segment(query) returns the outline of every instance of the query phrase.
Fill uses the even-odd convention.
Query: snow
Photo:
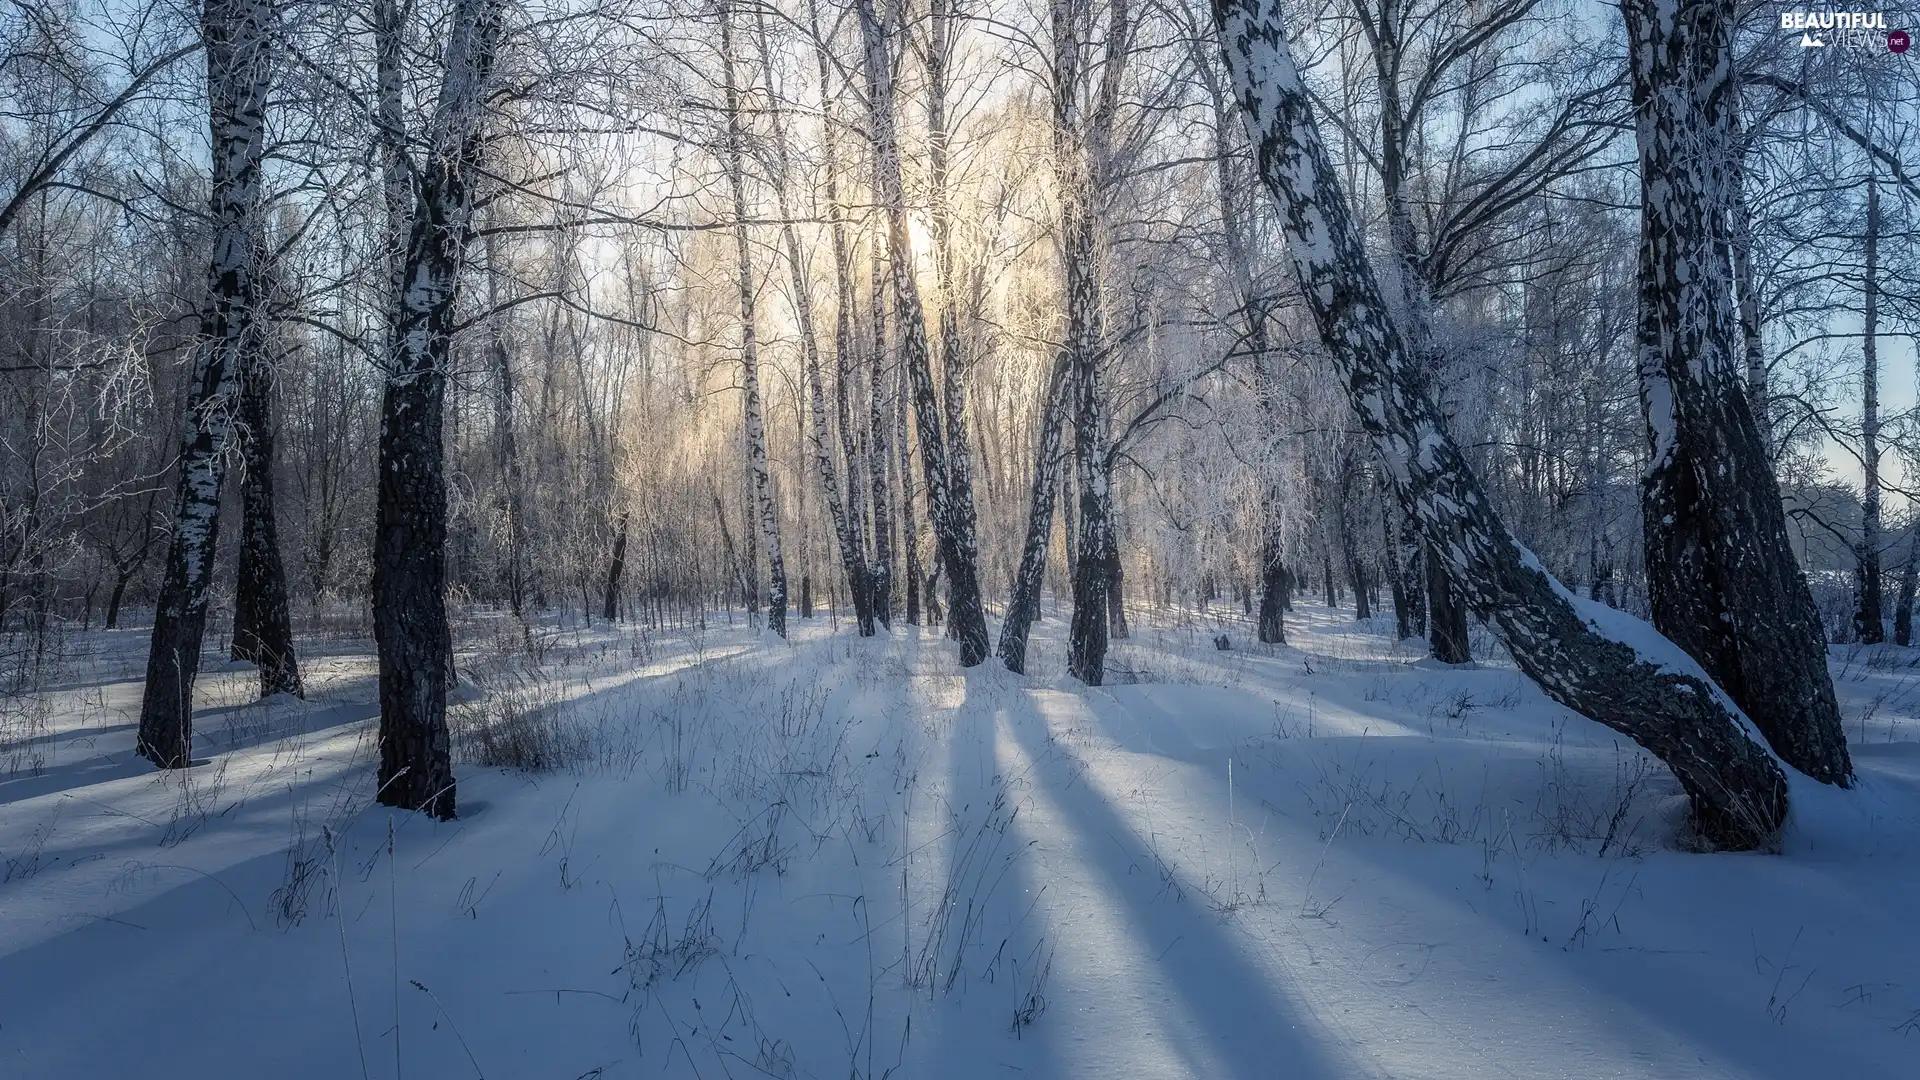
[[[1435,669],[1380,627],[1306,604],[1288,618],[1291,647],[1261,647],[1240,617],[1142,612],[1112,653],[1113,685],[1091,690],[1063,677],[1062,618],[1036,623],[1027,677],[957,667],[954,645],[910,627],[868,640],[795,618],[791,643],[741,626],[692,634],[541,626],[529,648],[508,620],[468,620],[457,704],[462,820],[450,824],[371,806],[373,663],[365,640],[304,641],[310,698],[251,701],[252,671],[220,663],[199,678],[199,769],[161,777],[130,756],[144,631],[76,635],[69,669],[44,693],[0,701],[0,1076],[289,1077],[739,1076],[1906,1077],[1920,1072],[1920,938],[1910,928],[1920,885],[1920,670],[1910,649],[1836,650],[1833,667],[1861,782],[1852,792],[1794,780],[1794,814],[1779,855],[1695,855],[1670,845],[1684,802],[1673,780],[1624,739],[1551,703],[1487,645],[1475,667]],[[572,764],[535,773],[475,764],[472,723],[515,713],[543,717]]]

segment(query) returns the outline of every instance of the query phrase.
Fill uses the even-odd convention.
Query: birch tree
[[[949,466],[942,408],[936,400],[925,315],[914,270],[914,252],[907,216],[896,128],[892,66],[883,26],[871,0],[856,0],[870,95],[869,105],[877,186],[876,198],[885,217],[891,292],[897,318],[900,356],[911,388],[930,521],[949,594],[948,615],[950,635],[960,644],[962,666],[979,665],[989,654],[990,644],[977,577],[977,539],[971,491],[962,492]]]
[[[1828,669],[1823,628],[1788,540],[1779,489],[1741,375],[1737,324],[1725,250],[1731,154],[1730,125],[1734,95],[1729,47],[1733,0],[1631,0],[1622,6],[1627,28],[1642,189],[1640,261],[1640,377],[1650,454],[1642,488],[1645,553],[1654,626],[1690,653],[1752,720],[1782,759],[1816,779],[1845,786],[1852,772]]]
[[[276,508],[274,385],[276,367],[270,343],[245,351],[237,378],[237,431],[243,464],[241,512],[242,528],[235,593],[235,610],[231,658],[252,662],[258,667],[261,698],[284,692],[303,698],[304,692],[293,641],[290,595],[279,538],[279,516]],[[273,274],[261,275],[271,286]]]
[[[792,303],[802,352],[802,377],[809,421],[805,435],[816,468],[855,613],[856,626],[862,637],[874,634],[872,607],[857,520],[843,499],[831,442],[812,281],[798,230],[793,222],[794,202],[789,192],[792,170],[787,122],[774,81],[774,67],[764,11],[756,14],[760,60],[772,104],[769,109],[773,156],[772,180],[777,215],[781,221],[781,250],[786,259]],[[829,153],[828,209],[837,276],[843,279],[844,229],[831,170],[834,166]],[[847,410],[844,330],[850,313],[842,311],[836,317],[840,330],[836,335],[836,394],[843,426]],[[823,124],[823,138],[831,146],[835,140],[834,121],[828,117]],[[829,72],[823,58],[821,72],[823,96]]]
[[[372,593],[381,703],[378,797],[382,804],[425,812],[444,820],[456,817],[456,795],[445,707],[453,660],[446,606],[447,494],[443,443],[444,405],[456,306],[473,226],[474,187],[485,161],[487,102],[504,26],[504,0],[457,0],[449,17],[442,79],[423,155],[405,163],[410,186],[389,339],[379,445],[379,484]]]
[[[180,446],[173,535],[169,545],[149,653],[137,741],[138,753],[161,768],[185,768],[191,763],[193,691],[202,646],[229,438],[234,428],[235,394],[249,354],[264,348],[261,302],[261,171],[266,132],[266,105],[272,82],[271,43],[277,14],[271,0],[207,0],[200,18],[205,56],[212,172],[208,207],[213,239],[194,363],[193,389]]]
[[[1301,295],[1343,379],[1351,408],[1372,442],[1395,494],[1468,602],[1490,622],[1520,667],[1549,697],[1628,736],[1667,763],[1689,796],[1694,826],[1705,839],[1726,847],[1754,847],[1770,842],[1787,816],[1785,774],[1740,710],[1685,653],[1632,617],[1578,597],[1556,582],[1506,530],[1442,422],[1421,375],[1422,363],[1393,321],[1312,114],[1310,99],[1293,63],[1278,0],[1216,0],[1214,11],[1226,61],[1256,149],[1262,179],[1278,204]]]
[[[720,11],[720,50],[726,123],[725,140],[725,167],[735,220],[733,228],[739,296],[743,419],[749,486],[760,535],[765,544],[770,578],[768,601],[769,630],[786,637],[787,579],[779,529],[779,518],[772,494],[767,463],[766,431],[760,384],[754,272],[749,235],[745,169],[746,150],[735,58],[732,4],[726,4]]]

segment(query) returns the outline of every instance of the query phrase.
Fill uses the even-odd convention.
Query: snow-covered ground
[[[130,756],[144,632],[76,635],[67,673],[41,696],[6,701],[0,727],[0,1077],[814,1077],[1920,1077],[1920,654],[1894,648],[1835,651],[1834,666],[1862,784],[1850,794],[1796,788],[1795,822],[1779,855],[1703,855],[1677,850],[1677,790],[1667,774],[1609,732],[1554,706],[1507,666],[1435,669],[1379,631],[1309,605],[1290,620],[1293,647],[1265,650],[1238,620],[1137,625],[1113,655],[1113,686],[957,667],[952,645],[910,629],[867,642],[803,621],[792,644],[739,629],[692,634],[468,628],[459,721],[461,821],[444,824],[371,806],[372,662],[362,641],[303,642],[310,700],[251,702],[252,675],[235,664],[202,677],[197,752],[211,760],[183,775],[157,776]],[[1059,619],[1038,626],[1032,671],[1063,669]],[[565,761],[534,772],[480,764],[536,755]]]

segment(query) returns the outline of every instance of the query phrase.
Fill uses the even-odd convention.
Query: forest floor
[[[1309,605],[1289,619],[1290,647],[1259,647],[1237,617],[1139,625],[1113,652],[1114,685],[1092,690],[1064,678],[1060,619],[1040,624],[1028,677],[957,667],[954,646],[910,628],[867,641],[801,620],[792,643],[740,629],[671,634],[469,621],[456,709],[460,820],[444,824],[372,805],[373,667],[368,643],[347,636],[302,642],[309,698],[253,702],[250,670],[219,663],[200,680],[198,768],[157,776],[131,755],[145,632],[73,634],[63,680],[0,705],[0,1077],[545,1078],[640,1077],[1616,1077],[1913,1078],[1920,1063],[1920,652],[1835,648],[1834,670],[1862,783],[1848,794],[1797,785],[1794,821],[1778,854],[1689,854],[1672,778],[1610,732],[1552,704],[1506,664],[1439,669],[1385,631]]]

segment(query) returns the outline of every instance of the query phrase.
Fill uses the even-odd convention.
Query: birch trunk
[[[1521,669],[1553,699],[1628,736],[1670,765],[1690,798],[1695,826],[1707,841],[1729,847],[1755,847],[1772,841],[1787,816],[1787,779],[1741,712],[1685,653],[1637,620],[1569,593],[1506,531],[1425,390],[1420,359],[1392,320],[1312,115],[1309,96],[1292,61],[1277,0],[1215,0],[1214,14],[1256,151],[1262,177],[1278,203],[1303,299],[1344,382],[1348,398],[1400,502],[1471,604],[1490,621]]]
[[[1028,520],[1020,563],[1014,579],[996,651],[1007,669],[1018,674],[1025,672],[1026,648],[1032,623],[1038,618],[1057,495],[1060,485],[1059,467],[1065,423],[1065,409],[1071,372],[1071,356],[1063,350],[1053,364],[1045,393],[1030,490]]]
[[[949,582],[949,634],[960,644],[962,666],[976,666],[988,656],[990,644],[977,578],[977,556],[971,489],[963,491],[950,471],[941,408],[936,400],[924,313],[913,268],[913,250],[909,230],[894,117],[893,84],[883,28],[871,0],[858,0],[857,4],[870,86],[878,200],[886,215],[893,298],[896,305],[901,358],[911,384],[930,517],[941,566]]]
[[[1268,330],[1274,298],[1257,289],[1251,249],[1251,219],[1255,194],[1236,165],[1245,156],[1236,154],[1230,134],[1235,128],[1234,103],[1226,88],[1220,83],[1200,35],[1193,42],[1195,67],[1205,74],[1211,106],[1224,253],[1235,287],[1235,297],[1244,322],[1243,333],[1262,421],[1271,432],[1281,430],[1280,377]],[[1288,586],[1284,543],[1280,462],[1273,460],[1261,461],[1260,548],[1258,558],[1260,581],[1256,639],[1266,644],[1284,644]]]
[[[778,216],[783,220],[782,242],[788,265],[794,308],[802,352],[804,391],[807,395],[810,423],[805,436],[813,455],[855,611],[856,625],[861,637],[875,633],[865,563],[860,547],[859,526],[842,495],[831,446],[811,280],[793,219],[789,185],[791,168],[784,114],[775,107],[770,110],[775,152],[774,191]],[[837,192],[834,118],[828,115],[824,124],[828,174],[827,204],[838,277],[844,283],[844,232]],[[844,430],[846,413],[844,336],[836,338],[839,404]],[[764,11],[757,13],[761,63],[771,82],[772,62]],[[803,578],[802,617],[811,617],[811,582]],[[846,312],[839,313],[839,331],[845,335]],[[828,73],[822,60],[823,93]]]
[[[1730,200],[1729,213],[1731,266],[1737,298],[1747,394],[1763,448],[1770,458],[1773,452],[1767,366],[1765,360],[1762,335],[1762,306],[1752,262],[1752,210],[1746,183],[1745,154],[1747,135],[1741,123],[1737,93],[1732,104],[1730,122],[1734,136],[1735,158],[1730,174]]]
[[[1110,0],[1100,77],[1090,111],[1082,106],[1084,73],[1080,61],[1085,27],[1075,0],[1054,0],[1050,13],[1053,34],[1054,122],[1061,208],[1060,238],[1068,328],[1074,436],[1074,471],[1078,496],[1076,562],[1071,578],[1075,606],[1069,628],[1068,672],[1088,685],[1101,685],[1110,635],[1110,595],[1116,550],[1111,510],[1107,405],[1102,384],[1102,250],[1098,198],[1105,185],[1108,148],[1120,97],[1120,85],[1132,36],[1129,0]]]
[[[230,656],[257,665],[262,699],[282,692],[305,697],[290,626],[290,597],[279,543],[274,493],[275,434],[272,397],[275,366],[264,339],[241,356],[239,377],[238,434],[244,467],[242,478],[242,527],[235,598],[235,622]]]
[[[821,90],[822,139],[824,191],[832,253],[836,303],[834,335],[835,413],[839,434],[839,449],[845,469],[846,534],[840,538],[849,581],[849,590],[859,636],[872,636],[875,631],[871,581],[865,553],[866,522],[862,501],[862,484],[850,396],[851,366],[854,353],[852,266],[845,211],[839,188],[838,119],[833,113],[830,92],[834,67],[820,23],[817,0],[808,0],[807,10]],[[817,452],[824,482],[832,463],[824,434],[824,416],[819,399],[823,392],[817,375],[814,380]]]
[[[878,241],[870,265],[871,342],[868,357],[868,394],[867,431],[868,467],[873,524],[874,557],[870,568],[871,604],[877,622],[891,629],[894,546],[891,445],[891,411],[888,406],[893,387],[885,367],[887,343],[887,288]]]
[[[897,451],[898,473],[901,479],[901,539],[904,586],[902,590],[905,620],[910,625],[921,625],[921,589],[923,584],[918,541],[918,524],[914,505],[911,460],[911,449],[906,390],[897,384],[905,379],[898,377],[892,401],[894,426],[893,437]]]
[[[446,699],[454,659],[446,606],[447,495],[443,439],[445,390],[460,281],[472,232],[473,185],[483,164],[485,107],[504,17],[502,0],[456,0],[445,52],[444,75],[430,130],[428,154],[416,164],[391,332],[379,443],[379,481],[372,592],[381,702],[378,802],[450,819],[456,815],[456,793],[446,716]]]
[[[757,314],[745,187],[745,132],[742,122],[733,38],[733,7],[729,4],[720,11],[720,48],[727,130],[726,156],[728,181],[735,219],[733,227],[739,294],[744,433],[751,495],[768,563],[768,626],[775,634],[786,637],[787,583],[777,507],[772,494],[767,457],[765,424],[759,380]]]
[[[1878,311],[1878,257],[1880,218],[1878,188],[1874,176],[1869,174],[1867,186],[1866,235],[1864,239],[1862,413],[1862,458],[1864,474],[1861,533],[1856,549],[1856,587],[1858,603],[1854,621],[1857,641],[1876,645],[1884,640],[1884,624],[1882,611],[1880,433],[1877,339],[1879,326]]]
[[[1371,45],[1380,100],[1381,148],[1379,156],[1382,191],[1388,206],[1388,231],[1406,330],[1411,347],[1420,359],[1422,393],[1439,372],[1441,356],[1433,338],[1430,287],[1423,270],[1407,187],[1409,141],[1415,129],[1408,121],[1400,87],[1407,45],[1397,37],[1405,27],[1404,11],[1387,2],[1381,7]],[[1454,593],[1444,562],[1427,550],[1418,561],[1425,569],[1423,587],[1430,653],[1436,660],[1453,665],[1471,660],[1465,608]]]
[[[629,515],[623,512],[618,523],[603,594],[603,618],[610,622],[618,619],[620,587],[625,567],[629,531]]]
[[[1727,213],[1733,158],[1728,130],[1734,90],[1731,44],[1733,0],[1630,0],[1625,5],[1643,192],[1640,255],[1640,390],[1651,450],[1641,492],[1646,565],[1654,625],[1693,656],[1746,712],[1785,762],[1823,782],[1847,785],[1852,769],[1827,666],[1823,626],[1789,544],[1779,489],[1738,370],[1737,329],[1729,276]]]
[[[1912,644],[1912,619],[1916,585],[1920,583],[1920,533],[1911,525],[1908,531],[1907,550],[1902,569],[1896,602],[1894,622],[1896,644],[1905,647]]]
[[[202,10],[201,32],[206,55],[212,171],[209,202],[212,248],[196,346],[193,393],[181,439],[173,531],[157,606],[135,748],[160,768],[184,768],[191,763],[192,695],[199,662],[217,537],[218,512],[239,377],[248,352],[262,349],[259,303],[260,170],[265,138],[265,107],[271,83],[269,40],[275,30],[276,12],[271,0],[208,0]]]
[[[516,381],[503,322],[497,317],[489,322],[487,351],[494,373],[494,439],[495,465],[499,490],[495,495],[497,510],[503,517],[506,529],[506,562],[504,583],[511,611],[516,618],[523,618],[526,589],[525,521],[522,472],[515,428]],[[489,267],[487,275],[487,298],[490,307],[498,307],[502,300],[498,293],[500,271],[494,259],[495,247],[491,235],[486,240]]]
[[[977,515],[973,491],[973,467],[966,411],[966,351],[959,324],[959,302],[953,246],[953,218],[949,188],[949,153],[948,98],[950,65],[957,51],[958,23],[954,0],[930,0],[929,13],[930,40],[926,53],[927,87],[926,107],[929,142],[929,174],[933,254],[938,294],[944,433],[955,523],[966,531],[968,547],[974,544],[972,534]],[[957,620],[947,622],[947,636],[954,639],[962,626]]]

